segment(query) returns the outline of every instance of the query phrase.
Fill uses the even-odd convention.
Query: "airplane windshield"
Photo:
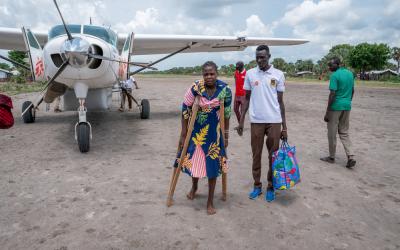
[[[116,47],[117,45],[117,34],[113,31],[110,29],[104,28],[104,27],[88,25],[84,25],[83,28],[83,34],[91,35],[101,39],[110,44],[111,44]],[[65,30],[63,25],[57,25],[52,28],[49,32],[48,36],[49,40],[55,37],[66,34]],[[81,32],[81,25],[67,25],[68,30],[73,34],[80,34]]]
[[[95,26],[91,26],[85,25],[83,29],[83,33],[97,37],[115,46],[116,48],[117,42],[117,37],[116,33],[111,30],[112,29],[107,29],[103,27]]]
[[[50,30],[48,34],[48,38],[49,40],[55,37],[66,34],[65,30],[63,25],[59,25],[55,26]],[[79,34],[81,33],[81,25],[67,25],[68,30],[72,33]]]

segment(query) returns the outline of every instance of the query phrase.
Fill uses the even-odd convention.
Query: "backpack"
[[[7,95],[0,94],[0,129],[7,129],[13,126],[14,122],[14,119],[11,110],[13,107],[12,101],[10,97],[6,96]]]

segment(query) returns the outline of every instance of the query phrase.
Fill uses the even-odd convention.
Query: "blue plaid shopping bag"
[[[296,157],[296,150],[295,146],[291,147],[286,140],[282,141],[280,149],[274,152],[272,157],[273,185],[274,189],[279,190],[284,190],[292,188],[295,185],[300,182],[300,177],[299,166]]]

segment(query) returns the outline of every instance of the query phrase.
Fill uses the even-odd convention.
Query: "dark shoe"
[[[249,198],[254,200],[255,199],[262,194],[262,192],[261,188],[257,187],[256,187],[252,190],[253,191],[249,193]]]
[[[346,165],[346,167],[350,169],[354,167],[356,165],[356,161],[353,159],[349,159]]]
[[[273,202],[271,201],[275,200],[275,193],[273,188],[268,188],[266,192],[265,199],[268,202]]]
[[[324,157],[320,158],[320,160],[326,162],[331,163],[335,163],[335,158],[330,157],[328,156],[329,157]]]

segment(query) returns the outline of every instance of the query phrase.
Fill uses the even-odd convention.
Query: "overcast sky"
[[[89,23],[90,16],[94,20],[94,24],[110,26],[119,33],[125,33],[132,32],[144,34],[174,34],[251,36],[297,38],[309,39],[309,43],[304,45],[271,47],[272,57],[281,57],[288,61],[294,62],[298,59],[313,59],[314,62],[322,57],[334,45],[342,43],[356,44],[361,42],[378,43],[386,43],[391,47],[395,46],[400,47],[400,20],[399,16],[400,0],[323,0],[319,1],[303,0],[248,0],[244,1],[234,0],[128,0],[58,0],[62,12],[67,23]],[[0,0],[0,27],[18,27],[25,26],[35,30],[47,31],[51,26],[61,23],[59,17],[52,0]],[[160,64],[159,68],[164,69],[176,66],[190,66],[199,65],[207,60],[213,60],[219,65],[234,63],[238,60],[242,60],[246,63],[254,58],[254,48],[249,48],[242,52],[204,53],[176,56]],[[160,56],[134,57],[136,61],[154,60]]]

